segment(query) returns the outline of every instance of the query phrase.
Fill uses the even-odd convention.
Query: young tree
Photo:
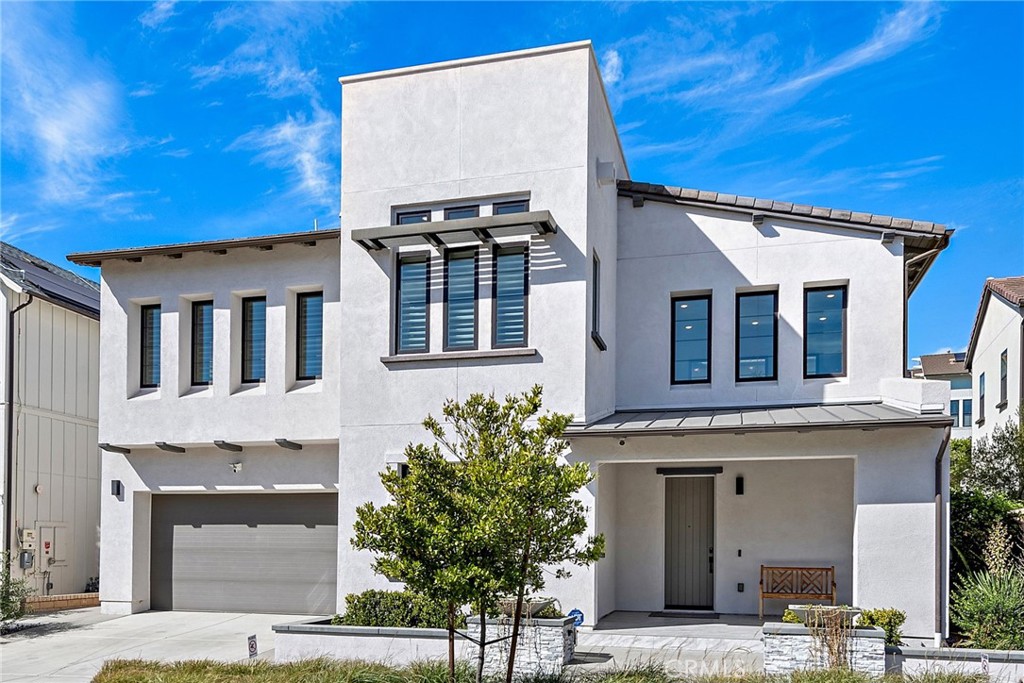
[[[970,459],[972,465],[963,478],[964,486],[991,494],[998,493],[1017,501],[1024,501],[1024,432],[1021,421],[1021,411],[1018,409],[1018,419],[1009,421],[993,430],[990,438],[985,438],[974,444]]]
[[[950,443],[950,489],[957,491],[967,490],[965,480],[969,477],[972,467],[971,438],[962,438],[960,439],[952,439]]]

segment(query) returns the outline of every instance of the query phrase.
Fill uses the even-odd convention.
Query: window
[[[161,309],[160,304],[141,306],[141,365],[140,386],[144,388],[154,388],[160,386],[160,339]]]
[[[265,381],[266,377],[266,297],[261,296],[242,298],[242,383],[256,383]]]
[[[192,301],[192,364],[191,385],[196,386],[204,386],[212,384],[213,356],[213,301]]]
[[[960,427],[960,400],[951,400],[950,405],[950,414],[953,420],[952,428],[956,428]]]
[[[303,292],[298,294],[296,298],[297,308],[297,350],[296,379],[301,380],[321,379],[322,375],[323,347],[323,292]]]
[[[593,279],[591,307],[591,337],[601,351],[607,350],[607,346],[600,334],[600,326],[601,318],[600,314],[601,304],[601,263],[599,258],[595,251],[592,257],[592,267]]]
[[[710,295],[698,296],[676,297],[672,299],[672,339],[671,360],[672,366],[671,383],[676,384],[710,383],[711,337],[710,315],[711,299]]]
[[[423,352],[428,350],[429,329],[428,306],[429,261],[426,255],[402,257],[398,262],[397,309],[397,324],[396,345],[398,353]]]
[[[839,287],[817,288],[806,289],[804,293],[804,305],[805,315],[804,338],[805,361],[804,374],[805,378],[829,377],[840,377],[846,374],[845,360],[846,334],[846,286]]]
[[[972,399],[963,399],[962,404],[962,420],[961,424],[965,427],[971,427],[972,423]]]
[[[977,423],[980,425],[984,423],[985,419],[985,395],[986,391],[985,384],[985,373],[981,373],[979,380],[979,417]]]
[[[1007,394],[1007,381],[1008,367],[1007,350],[1004,349],[1000,356],[1000,401],[998,407],[1001,411],[1005,409],[1008,403]]]
[[[445,254],[445,337],[444,350],[467,350],[477,348],[477,288],[478,272],[477,249],[450,251]]]
[[[518,247],[501,247],[496,249],[494,257],[493,314],[493,348],[526,346],[527,341],[527,301],[528,263],[526,246]]]
[[[473,206],[456,207],[445,209],[444,214],[446,220],[453,220],[479,217],[479,206]]]
[[[777,292],[738,294],[736,300],[736,381],[776,380],[777,329],[776,324],[778,297]]]
[[[500,202],[494,203],[492,207],[492,215],[500,215],[525,212],[529,211],[529,200],[515,200],[517,201]]]
[[[429,210],[423,210],[421,211],[414,211],[398,213],[396,216],[396,225],[402,225],[417,224],[431,221],[431,214]]]

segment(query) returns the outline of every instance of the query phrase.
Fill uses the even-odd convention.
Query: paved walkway
[[[307,617],[288,615],[240,614],[189,612],[147,612],[129,616],[113,617],[99,614],[99,607],[28,618],[39,626],[0,637],[0,681],[7,683],[26,681],[53,681],[63,683],[88,683],[107,659],[141,659],[164,661],[203,659],[234,661],[247,659],[247,635],[256,634],[262,658],[273,659],[273,624],[298,620]]]

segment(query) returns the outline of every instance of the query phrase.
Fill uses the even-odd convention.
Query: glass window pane
[[[514,213],[529,212],[529,204],[528,200],[519,200],[517,201],[495,203],[492,208],[493,215],[501,215]]]
[[[494,347],[521,346],[526,345],[526,254],[525,249],[517,249],[498,250],[495,257],[494,306]]]
[[[1007,381],[1008,367],[1007,350],[1003,350],[1000,357],[1000,404],[1007,402]]]
[[[985,373],[981,373],[979,380],[979,420],[985,420],[985,408],[986,388]]]
[[[426,351],[428,347],[428,278],[429,268],[426,258],[420,257],[413,259],[406,259],[399,262],[398,302],[398,323],[397,346],[398,351]]]
[[[463,207],[450,208],[445,210],[445,220],[453,220],[479,217],[479,206],[467,206]]]
[[[953,420],[953,427],[956,428],[960,426],[960,404],[959,400],[950,400],[950,414]]]
[[[148,305],[141,308],[142,319],[141,350],[141,379],[140,383],[142,387],[158,387],[160,383],[160,315],[161,309],[159,305]]]
[[[805,374],[808,377],[841,375],[845,373],[845,359],[844,355],[846,290],[844,286],[836,288],[805,290],[805,325],[804,329],[806,349]]]
[[[745,294],[737,297],[737,328],[738,344],[737,379],[775,379],[775,328],[776,292],[759,294]]]
[[[600,308],[601,286],[601,266],[599,258],[595,252],[592,259],[593,281],[591,310],[592,318],[592,332],[600,334]]]
[[[196,301],[192,305],[192,385],[208,385],[212,383],[213,356],[213,301]]]
[[[319,292],[313,293],[300,293],[297,297],[297,324],[298,336],[297,379],[317,379],[322,377],[322,362],[323,352],[322,345],[323,295]]]
[[[971,399],[964,399],[962,408],[963,419],[962,423],[964,427],[971,427],[973,420],[972,406],[973,400]]]
[[[693,382],[710,382],[710,297],[673,299],[673,358],[672,381],[676,383]]]
[[[266,349],[266,297],[251,297],[243,299],[242,304],[242,381],[248,383],[264,381],[266,377],[265,371]]]
[[[445,349],[471,349],[476,347],[477,283],[477,257],[475,251],[450,253],[447,260],[446,301],[446,330]]]
[[[430,222],[431,215],[429,211],[416,211],[412,212],[406,212],[397,214],[397,225],[419,224],[418,223]]]

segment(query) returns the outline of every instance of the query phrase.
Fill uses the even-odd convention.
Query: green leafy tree
[[[953,439],[950,444],[950,484],[951,490],[957,491],[961,491],[965,490],[965,480],[969,475],[972,468],[971,438],[964,438],[962,439]]]
[[[967,488],[976,489],[989,493],[998,493],[1017,501],[1024,501],[1024,430],[1021,423],[1021,410],[1018,410],[1017,420],[1010,420],[994,429],[991,435],[975,443],[970,456],[970,467],[962,479],[963,483]]]
[[[4,627],[25,615],[25,599],[34,592],[26,580],[13,578],[11,572],[11,561],[10,554],[5,551],[0,554],[1,565],[0,570],[0,628]]]

